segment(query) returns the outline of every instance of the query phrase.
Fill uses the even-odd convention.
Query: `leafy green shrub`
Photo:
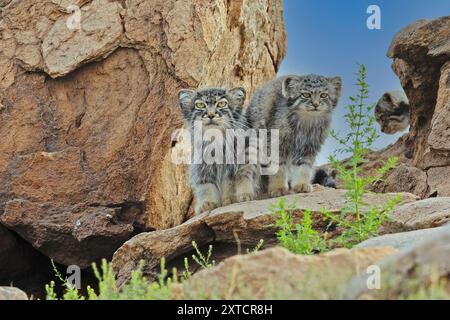
[[[401,201],[399,196],[392,199],[383,207],[369,207],[363,200],[364,195],[369,192],[369,188],[374,182],[379,180],[390,170],[395,167],[398,159],[394,157],[389,158],[383,166],[373,175],[365,175],[361,166],[366,160],[367,152],[371,150],[373,143],[378,136],[373,115],[372,116],[374,106],[366,103],[369,91],[366,81],[366,68],[361,64],[356,76],[358,91],[357,95],[349,97],[350,102],[347,107],[347,113],[345,117],[345,121],[349,127],[349,133],[342,138],[333,129],[330,134],[341,146],[336,153],[347,153],[351,155],[349,162],[342,163],[334,156],[330,156],[329,160],[338,172],[338,177],[347,190],[345,207],[340,215],[335,215],[324,210],[324,215],[345,230],[336,241],[342,245],[349,247],[372,236],[377,235],[378,229],[394,206]]]
[[[95,263],[92,266],[94,274],[98,282],[98,293],[91,287],[86,287],[87,296],[83,296],[78,289],[71,285],[68,281],[68,279],[63,277],[52,260],[53,269],[56,276],[63,286],[64,292],[61,299],[64,300],[164,300],[176,298],[181,299],[185,297],[184,293],[174,294],[174,285],[183,284],[190,278],[192,274],[190,270],[188,257],[184,259],[184,270],[182,274],[178,274],[177,268],[172,268],[172,274],[169,278],[165,263],[165,258],[161,259],[160,273],[157,281],[150,282],[144,276],[142,272],[143,265],[142,261],[137,269],[132,272],[130,280],[120,288],[117,285],[115,275],[111,264],[103,259],[99,269]],[[206,256],[201,252],[196,242],[194,240],[192,244],[196,254],[192,255],[192,258],[197,264],[206,269],[215,266],[215,261],[211,259],[213,250],[213,246],[209,245]],[[59,300],[57,293],[55,291],[55,282],[53,281],[45,286],[47,300]],[[258,251],[264,243],[261,239],[253,250],[248,250],[249,253]]]
[[[165,267],[165,260],[161,259],[161,271],[158,281],[151,283],[143,276],[142,269],[142,264],[135,270],[131,274],[131,278],[120,290],[117,285],[111,262],[109,264],[104,258],[101,263],[100,271],[95,263],[92,265],[94,274],[98,281],[98,293],[91,287],[87,286],[87,297],[82,296],[77,289],[67,282],[67,279],[63,278],[54,265],[55,274],[62,283],[65,290],[61,300],[163,300],[171,298],[171,285],[178,282],[178,277],[176,269],[173,270],[173,277],[167,278],[167,271]],[[55,291],[55,284],[53,280],[50,284],[45,286],[47,300],[59,300]]]
[[[192,255],[192,259],[199,265],[203,268],[206,269],[210,268],[215,266],[215,261],[213,260],[211,261],[212,252],[213,250],[213,246],[211,245],[208,246],[208,251],[206,257],[203,255],[195,241],[192,241],[192,245],[196,252],[196,254]],[[186,259],[185,261],[185,267],[187,264]]]
[[[313,229],[311,215],[311,211],[307,210],[303,213],[303,217],[300,223],[295,224],[292,216],[290,213],[294,207],[286,208],[285,198],[281,198],[278,203],[278,205],[271,208],[272,211],[276,218],[274,225],[280,229],[276,233],[277,238],[281,245],[293,253],[309,255],[319,252],[323,252],[327,245],[318,232]]]

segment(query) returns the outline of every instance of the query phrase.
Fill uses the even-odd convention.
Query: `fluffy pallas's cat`
[[[313,171],[312,167],[316,157],[322,146],[328,133],[331,122],[332,112],[336,107],[341,94],[341,77],[326,77],[313,74],[302,76],[293,75],[280,77],[267,83],[256,92],[247,111],[247,115],[250,126],[254,128],[279,129],[279,168],[276,174],[268,176],[267,191],[272,198],[292,192],[312,192],[311,180]]]
[[[240,129],[244,130],[248,128],[242,109],[245,100],[246,92],[244,88],[238,87],[229,90],[218,88],[209,88],[196,91],[184,89],[178,93],[179,102],[186,125],[191,133],[191,138],[194,139],[194,123],[201,124],[203,133],[212,132],[210,129],[223,133],[223,155],[225,156],[230,146],[225,140],[226,129]],[[191,183],[196,201],[196,214],[205,211],[237,201],[251,200],[253,197],[248,197],[247,186],[253,184],[246,179],[245,171],[237,176],[236,174],[242,167],[235,163],[212,163],[204,160],[200,163],[194,163],[190,164],[191,178]],[[212,145],[206,142],[196,146],[193,141],[194,148],[202,147],[203,155],[214,153],[211,149]]]
[[[375,107],[374,114],[376,121],[380,124],[382,133],[392,134],[406,130],[410,124],[410,107],[408,99],[403,91],[391,91],[383,94]]]

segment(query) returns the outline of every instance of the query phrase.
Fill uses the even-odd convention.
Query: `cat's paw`
[[[313,188],[311,184],[309,183],[300,183],[292,187],[292,191],[295,193],[309,193],[313,191]]]
[[[254,194],[248,193],[244,193],[237,196],[237,202],[243,202],[250,201],[254,200],[255,197]]]
[[[279,189],[274,189],[269,191],[269,196],[272,198],[280,197],[285,195],[289,194],[289,190],[285,188],[277,188]]]
[[[203,202],[202,205],[197,208],[197,212],[200,213],[202,213],[206,211],[211,211],[219,207],[219,204],[214,202]]]

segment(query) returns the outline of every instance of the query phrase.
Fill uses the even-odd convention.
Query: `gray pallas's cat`
[[[382,133],[392,134],[406,130],[410,124],[410,107],[408,99],[403,91],[391,91],[383,94],[383,95],[377,103],[374,112],[376,121],[380,124]]]
[[[234,194],[240,190],[242,179],[235,180],[236,174],[239,168],[235,161],[225,161],[225,157],[230,146],[226,139],[226,129],[246,129],[247,125],[242,110],[246,94],[245,89],[238,87],[228,90],[217,88],[209,88],[196,91],[185,89],[181,90],[178,95],[181,109],[186,124],[191,134],[193,148],[201,149],[203,157],[200,162],[194,160],[190,166],[191,176],[191,182],[196,202],[196,214],[241,200],[239,195]],[[212,162],[205,157],[209,155],[216,156],[218,146],[202,139],[211,133],[222,133],[223,140],[221,144],[223,153],[222,162]],[[195,137],[202,140],[201,145],[194,143],[195,133],[194,124],[201,125],[202,129],[201,137]],[[212,139],[216,142],[220,141]]]
[[[312,165],[326,138],[330,127],[332,112],[337,105],[341,92],[341,77],[330,78],[313,74],[302,76],[293,75],[280,77],[269,82],[257,91],[252,100],[247,112],[250,125],[255,128],[279,129],[279,170],[274,174],[268,176],[267,189],[269,196],[276,197],[292,192],[298,193],[312,191],[311,181],[312,177]]]

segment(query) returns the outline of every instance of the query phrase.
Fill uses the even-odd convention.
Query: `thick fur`
[[[337,105],[341,92],[341,78],[337,77],[328,78],[323,76],[311,74],[304,76],[291,75],[278,78],[271,81],[258,90],[252,100],[247,112],[247,116],[251,127],[259,129],[279,129],[279,168],[277,173],[268,177],[266,189],[270,197],[275,197],[290,193],[308,192],[312,191],[311,181],[313,172],[312,167],[316,157],[327,136],[331,122],[332,112]]]
[[[333,169],[326,167],[323,168],[319,167],[315,167],[312,179],[312,184],[318,184],[331,188],[337,188],[337,171]]]
[[[239,87],[228,90],[217,88],[210,88],[197,91],[189,90],[181,90],[179,93],[179,103],[185,122],[191,133],[191,138],[194,139],[194,121],[201,121],[204,133],[207,129],[213,129],[220,130],[223,134],[225,142],[225,129],[247,129],[246,121],[242,111],[246,93],[244,89]],[[191,183],[196,201],[196,213],[207,211],[236,201],[249,200],[252,192],[247,190],[246,170],[235,163],[231,164],[224,163],[220,164],[215,163],[209,164],[204,161],[200,164],[195,164],[194,160],[190,166],[191,178]],[[210,144],[203,142],[203,154],[208,154],[211,150]],[[225,155],[229,147],[224,142],[223,149],[223,154]],[[220,102],[225,102],[227,107],[219,107]],[[239,178],[235,181],[237,171],[241,172]],[[197,107],[202,104],[202,108]]]
[[[408,99],[403,91],[392,91],[384,93],[376,105],[374,113],[376,121],[380,124],[382,133],[392,134],[406,130],[410,124],[410,107]]]

